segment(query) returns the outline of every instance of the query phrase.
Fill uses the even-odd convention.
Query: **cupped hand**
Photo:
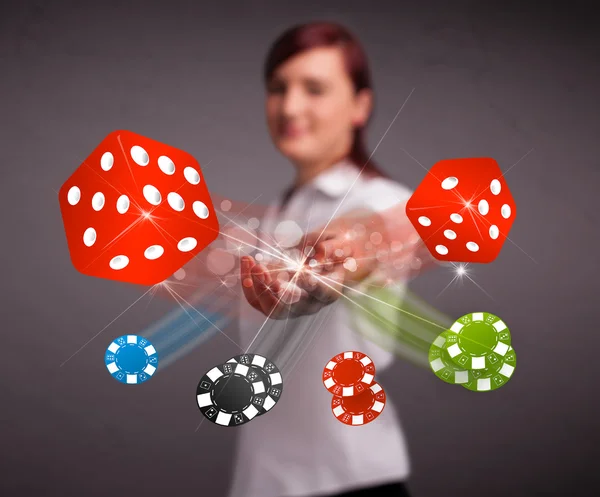
[[[308,265],[292,268],[284,264],[268,265],[257,263],[252,256],[244,256],[241,260],[241,277],[243,292],[250,305],[268,317],[274,319],[285,319],[298,316],[314,314],[324,307],[336,301],[341,292],[344,275],[344,271],[340,264],[328,264],[318,260],[318,265],[312,268]],[[285,277],[281,278],[283,272]]]

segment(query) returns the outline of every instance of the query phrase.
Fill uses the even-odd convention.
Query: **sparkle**
[[[304,262],[303,260],[290,259],[287,269],[296,273],[301,272],[305,269]]]
[[[451,280],[445,288],[439,293],[437,297],[441,296],[455,281],[461,285],[464,283],[463,278],[467,279],[476,286],[487,296],[492,300],[494,300],[492,296],[487,293],[470,275],[471,271],[468,270],[469,263],[463,264],[450,263],[450,267],[451,265],[454,275]]]

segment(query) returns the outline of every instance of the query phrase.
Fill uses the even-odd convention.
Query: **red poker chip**
[[[332,394],[344,397],[354,396],[367,390],[369,386],[373,384],[375,373],[375,367],[372,361],[367,355],[360,352],[352,351],[348,351],[337,355],[330,360],[324,368],[322,377],[325,388]]]
[[[343,423],[352,426],[359,426],[367,424],[373,421],[380,415],[384,408],[386,403],[386,398],[385,391],[377,382],[373,382],[373,384],[363,392],[355,396],[349,397],[334,396],[332,400],[332,411],[335,417]]]

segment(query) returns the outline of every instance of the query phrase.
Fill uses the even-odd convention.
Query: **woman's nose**
[[[305,99],[300,90],[296,89],[291,89],[286,92],[284,97],[282,107],[282,111],[285,117],[294,117],[302,112],[305,106]]]

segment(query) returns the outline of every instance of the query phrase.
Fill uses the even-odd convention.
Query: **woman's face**
[[[362,125],[366,122],[370,108],[370,93],[366,91],[356,93],[349,75],[345,67],[342,51],[338,47],[314,48],[289,59],[277,68],[267,89],[266,112],[269,131],[275,145],[283,155],[299,164],[323,161],[347,155],[352,144],[354,127]]]

